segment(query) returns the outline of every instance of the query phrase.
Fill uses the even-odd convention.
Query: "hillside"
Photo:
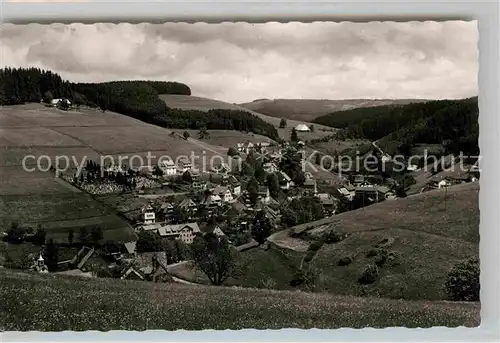
[[[185,140],[178,136],[170,135],[171,131],[122,115],[108,111],[104,113],[96,110],[84,108],[67,112],[37,104],[28,104],[0,108],[0,176],[0,225],[4,228],[9,227],[12,221],[17,221],[21,224],[41,224],[47,229],[49,238],[66,238],[68,228],[89,225],[103,225],[105,239],[128,239],[133,234],[133,230],[111,210],[96,201],[86,194],[57,178],[50,172],[24,170],[22,166],[23,157],[30,154],[37,158],[44,155],[50,157],[54,166],[56,156],[68,156],[71,167],[91,159],[98,163],[100,156],[123,156],[122,163],[129,165],[128,158],[135,156],[132,165],[139,165],[141,155],[145,164],[148,151],[154,157],[151,162],[155,163],[157,158],[164,155],[174,158],[183,155],[190,156],[192,152],[197,156],[207,156],[207,161],[214,155],[226,156],[227,148],[212,146],[205,142],[192,138]],[[36,159],[28,159],[27,164],[30,168],[36,166]],[[195,160],[195,165],[200,169],[202,158]],[[60,159],[60,168],[66,167],[65,160]],[[42,167],[47,166],[48,161],[42,160]]]
[[[448,272],[455,263],[472,256],[477,256],[479,252],[479,227],[478,184],[472,183],[450,187],[445,198],[445,190],[436,190],[393,201],[387,201],[292,228],[296,230],[312,228],[303,238],[291,238],[287,229],[274,234],[267,239],[280,247],[296,249],[302,255],[309,245],[305,238],[317,237],[326,231],[346,232],[350,234],[348,238],[336,244],[324,245],[309,266],[318,269],[321,274],[319,288],[337,294],[361,295],[366,294],[395,298],[412,299],[447,299],[443,285]],[[380,268],[380,280],[369,286],[361,288],[356,279],[366,265],[373,262],[373,258],[366,257],[367,252],[375,248],[376,244],[385,239],[393,241],[387,249],[394,254],[396,259]],[[348,256],[353,257],[353,262],[347,266],[338,266],[338,260]]]
[[[478,121],[478,97],[458,100],[439,100],[403,105],[392,105],[362,108],[352,110],[335,112],[315,119],[314,123],[345,129],[350,138],[364,138],[373,141],[377,141],[382,150],[390,154],[402,153],[408,156],[415,145],[428,145],[445,144],[445,152],[450,153],[457,153],[462,150],[465,154],[479,154],[478,139],[479,126]]]
[[[318,117],[337,111],[343,111],[365,107],[380,106],[396,104],[406,104],[416,102],[422,102],[427,100],[417,99],[348,99],[338,100],[316,99],[260,99],[247,103],[239,104],[239,106],[276,118],[285,118],[288,120],[311,122]]]
[[[220,109],[240,111],[245,111],[254,115],[277,128],[280,137],[284,139],[289,139],[293,127],[295,127],[300,124],[312,125],[306,121],[288,120],[286,128],[279,128],[280,121],[280,117],[275,117],[263,114],[238,105],[232,104],[217,100],[195,96],[175,95],[167,94],[165,95],[160,95],[160,98],[165,101],[168,107],[178,109],[208,111],[214,109]],[[320,138],[332,134],[333,128],[321,125],[314,124],[315,132],[305,133],[299,133],[299,137],[304,140],[310,140],[316,138]]]
[[[79,331],[91,329],[103,331],[114,330],[138,330],[159,329],[166,330],[241,329],[246,328],[263,329],[298,328],[350,328],[402,326],[406,327],[457,326],[478,326],[480,322],[480,303],[464,303],[394,300],[371,298],[361,298],[299,292],[196,286],[176,284],[164,284],[106,279],[91,279],[24,273],[0,269],[0,295],[2,299],[2,315],[0,319],[0,330],[13,331],[61,331],[66,330]]]

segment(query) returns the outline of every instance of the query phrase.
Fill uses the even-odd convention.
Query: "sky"
[[[380,22],[358,23],[345,22],[283,23],[272,22],[263,24],[233,23],[211,24],[202,23],[134,24],[84,24],[20,25],[4,24],[0,29],[0,65],[14,67],[34,66],[51,70],[74,82],[98,82],[116,80],[158,80],[183,82],[190,86],[193,95],[212,98],[233,103],[241,103],[263,98],[324,99],[385,98],[457,99],[478,95],[478,37],[477,22],[450,21],[446,22],[421,22]]]

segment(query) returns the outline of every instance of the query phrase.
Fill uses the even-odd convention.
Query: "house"
[[[141,208],[141,218],[144,224],[150,224],[155,223],[155,213],[153,207],[150,205],[152,204],[148,204]]]
[[[162,160],[161,163],[161,168],[163,171],[165,175],[169,176],[176,175],[177,173],[177,168],[174,162],[170,159],[166,160]]]
[[[208,233],[212,233],[219,237],[225,236],[224,232],[222,230],[219,225],[215,224],[207,224],[200,228],[201,232],[204,234]]]
[[[48,273],[48,268],[45,264],[44,260],[41,253],[40,252],[39,258],[35,261],[34,262],[31,268],[31,269],[40,273]]]
[[[217,174],[227,174],[231,172],[231,170],[230,166],[226,163],[221,163],[217,165],[215,165],[212,167],[212,171]]]
[[[317,194],[317,184],[315,180],[313,179],[306,179],[302,187],[305,190],[315,195]]]
[[[237,178],[231,175],[228,179],[227,181],[230,189],[235,197],[239,196],[241,193],[241,184]]]
[[[123,279],[134,280],[139,280],[143,281],[145,279],[143,275],[139,272],[132,266],[131,266],[127,268],[120,278],[120,279],[125,280]]]
[[[284,172],[282,171],[280,171],[278,175],[279,180],[280,188],[286,190],[290,189],[294,184],[290,177]]]
[[[237,144],[237,150],[242,153],[249,154],[253,149],[254,151],[255,146],[252,142],[248,141],[245,141],[247,142]]]
[[[160,206],[160,210],[165,218],[169,218],[173,216],[174,212],[174,206],[173,204],[169,202],[165,202]]]
[[[379,186],[365,186],[363,187],[359,186],[355,189],[356,194],[360,194],[366,196],[369,200],[377,202],[382,201],[386,199],[386,195],[389,191],[388,187],[383,186],[377,187]]]
[[[325,193],[320,193],[316,195],[327,213],[332,214],[335,212],[336,205],[335,202],[335,198],[330,195],[331,194]]]
[[[222,186],[218,186],[212,190],[212,194],[214,195],[218,195],[221,198],[222,202],[227,203],[233,201],[233,197],[230,189],[229,188],[229,187]]]
[[[191,185],[191,187],[194,192],[198,192],[203,191],[207,189],[207,183],[204,181],[194,181]]]
[[[222,198],[217,194],[207,194],[204,200],[203,201],[203,205],[207,207],[208,208],[214,208],[218,207],[222,205]]]
[[[139,272],[133,274],[134,276],[139,275],[144,275],[142,280],[146,279],[155,282],[159,281],[162,277],[169,276],[167,268],[168,262],[167,257],[165,252],[148,252],[139,254],[135,260],[135,264],[139,267]],[[127,270],[124,275],[129,271]]]
[[[407,169],[407,171],[417,171],[419,170],[418,165],[412,164],[408,164]]]
[[[353,184],[357,186],[358,185],[363,184],[361,183],[365,182],[365,178],[364,175],[354,175],[353,178]]]
[[[248,209],[245,203],[240,200],[242,199],[238,199],[232,203],[231,202],[231,207],[235,213],[241,213],[248,210]]]
[[[51,105],[54,106],[58,106],[62,104],[62,103],[66,103],[67,106],[71,106],[71,104],[70,100],[66,99],[58,98],[51,100]]]
[[[296,126],[295,129],[298,132],[310,132],[310,128],[306,125],[304,124],[300,124]]]
[[[192,199],[188,198],[183,199],[181,202],[178,206],[184,210],[189,212],[193,212],[197,210],[197,206],[195,202]]]
[[[192,169],[192,164],[190,160],[187,157],[183,156],[179,159],[177,167],[181,174]]]
[[[449,180],[445,179],[442,180],[437,183],[437,187],[440,189],[442,188],[451,186],[451,182]]]
[[[135,241],[131,241],[133,242],[127,242],[123,245],[125,253],[129,255],[135,255],[136,253],[136,246],[137,242]]]
[[[183,243],[187,244],[191,244],[198,233],[200,233],[200,229],[197,223],[188,223],[184,224],[164,225],[157,230],[158,234],[162,237],[170,237],[180,239]]]
[[[341,197],[343,197],[348,200],[351,201],[353,200],[355,193],[355,188],[353,185],[347,184],[349,185],[339,187],[337,190],[339,193]]]
[[[304,148],[305,144],[303,141],[299,140],[297,144],[298,146],[302,148],[303,146]]]
[[[258,189],[257,193],[258,195],[258,199],[264,203],[265,203],[269,202],[271,198],[269,188],[266,186],[259,186]]]
[[[274,162],[266,162],[268,163],[264,163],[263,166],[264,171],[268,174],[272,174],[278,172],[279,170],[279,169]]]

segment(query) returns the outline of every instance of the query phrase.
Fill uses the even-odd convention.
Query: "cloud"
[[[357,98],[459,98],[477,95],[478,51],[477,45],[478,39],[477,22],[450,21],[446,22],[427,22],[313,23],[272,23],[260,24],[236,23],[208,24],[204,23],[132,24],[10,25],[4,25],[0,30],[0,42],[2,46],[1,62],[3,66],[36,66],[54,71],[72,81],[92,82],[132,79],[173,80],[188,83],[195,95],[210,97],[231,102],[242,102],[260,98],[323,98],[334,99]]]

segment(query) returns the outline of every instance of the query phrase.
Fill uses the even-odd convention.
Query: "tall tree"
[[[287,124],[287,122],[285,118],[281,118],[279,126],[281,128],[285,128]]]
[[[235,257],[227,238],[218,236],[212,233],[209,233],[202,236],[197,236],[191,246],[192,255],[196,266],[206,274],[212,284],[217,285],[221,285],[226,279],[232,275],[235,269]]]
[[[297,132],[295,128],[292,128],[291,136],[290,140],[293,142],[298,142],[299,139],[298,138]]]
[[[45,247],[43,254],[43,257],[48,270],[52,272],[57,270],[58,256],[58,248],[56,244],[54,243],[52,239],[50,239]]]
[[[271,234],[273,227],[268,217],[266,216],[264,211],[259,211],[255,216],[252,222],[252,235],[256,241],[261,244],[265,242],[266,238]]]

